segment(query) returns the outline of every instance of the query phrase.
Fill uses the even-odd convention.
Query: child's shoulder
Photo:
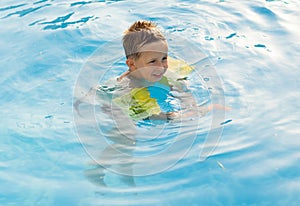
[[[109,98],[110,100],[115,97],[127,92],[128,92],[128,90],[129,80],[126,78],[122,79],[122,81],[118,81],[117,78],[112,78],[98,85],[96,89],[98,96],[99,96],[105,99]]]

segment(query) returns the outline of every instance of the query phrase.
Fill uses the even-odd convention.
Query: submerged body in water
[[[126,63],[128,70],[121,75],[117,80],[117,82],[111,81],[112,86],[104,85],[98,86],[96,92],[102,112],[110,119],[109,124],[106,125],[101,122],[100,126],[103,136],[108,144],[95,160],[101,166],[97,166],[97,173],[101,178],[101,184],[105,183],[104,179],[105,175],[104,168],[108,169],[127,177],[128,183],[134,184],[133,176],[153,174],[168,168],[182,158],[188,149],[192,146],[193,140],[188,133],[184,134],[181,130],[188,127],[195,126],[192,131],[195,139],[198,128],[198,119],[212,109],[212,106],[204,107],[199,106],[191,91],[187,86],[188,75],[195,69],[181,61],[168,57],[168,45],[165,37],[152,22],[146,21],[136,21],[129,29],[124,32],[123,41],[123,45],[126,56]],[[93,176],[90,169],[87,176]],[[160,158],[164,155],[164,159]],[[153,140],[154,145],[151,144]]]
[[[111,121],[103,122],[99,122],[99,127],[102,132],[103,137],[108,144],[100,153],[96,159],[91,169],[86,170],[86,176],[96,184],[106,186],[105,179],[107,170],[120,174],[120,180],[126,184],[133,186],[135,173],[133,167],[142,163],[136,160],[136,156],[154,155],[164,150],[179,136],[181,136],[179,141],[183,142],[190,137],[191,140],[186,141],[186,147],[189,147],[192,138],[190,133],[181,134],[182,128],[190,128],[197,129],[197,124],[199,119],[210,111],[212,107],[203,106],[209,101],[204,102],[200,105],[195,99],[188,87],[188,78],[169,75],[172,77],[165,76],[158,82],[150,84],[145,83],[134,84],[134,80],[126,77],[120,82],[114,80],[109,82],[105,85],[99,85],[94,91],[98,107],[100,108],[98,116],[106,116]],[[178,146],[176,151],[172,151],[168,155],[180,154],[185,148],[185,143],[181,143],[182,146]],[[169,164],[166,156],[166,162],[160,161],[163,164]],[[170,133],[176,134],[174,137]],[[151,148],[149,151],[149,144]]]

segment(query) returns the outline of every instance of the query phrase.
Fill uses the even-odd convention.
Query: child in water
[[[105,168],[117,166],[111,162],[116,162],[116,158],[121,160],[119,161],[127,164],[121,163],[117,165],[118,169],[117,173],[124,174],[120,176],[127,185],[134,185],[134,179],[131,175],[133,162],[131,160],[136,143],[136,129],[131,120],[134,122],[148,120],[162,120],[162,121],[175,119],[179,114],[183,117],[181,110],[189,107],[188,113],[193,110],[191,114],[196,115],[199,108],[195,102],[190,92],[185,91],[184,85],[181,81],[186,78],[167,78],[166,73],[168,69],[168,45],[166,39],[154,23],[147,21],[137,21],[130,26],[125,32],[123,39],[123,45],[125,52],[128,70],[117,78],[120,93],[117,88],[112,96],[112,104],[102,105],[103,110],[113,115],[117,129],[111,131],[103,135],[113,142],[102,151],[96,168],[86,171],[86,176],[92,181],[101,185],[106,185],[104,180],[105,172]],[[98,86],[98,93],[101,98],[114,89]],[[219,105],[215,105],[202,109],[201,116],[214,108],[221,109],[225,108]],[[171,92],[178,91],[180,98],[180,102]]]
[[[169,120],[175,118],[177,113],[175,108],[170,106],[170,99],[171,97],[169,93],[174,85],[170,83],[169,79],[165,75],[168,68],[168,45],[164,36],[160,31],[155,24],[149,21],[137,21],[130,26],[125,32],[123,39],[123,45],[127,59],[126,63],[129,69],[118,78],[119,82],[126,81],[128,86],[131,88],[130,94],[124,95],[114,100],[116,104],[123,108],[127,108],[127,112],[133,120],[150,119]]]
[[[172,88],[171,84],[165,74],[168,68],[168,47],[167,42],[164,36],[159,30],[154,23],[147,21],[137,21],[130,26],[125,32],[123,39],[123,45],[125,52],[128,70],[117,78],[117,86],[98,86],[97,93],[101,100],[102,110],[111,117],[115,122],[115,127],[107,133],[103,135],[113,143],[108,146],[102,151],[95,168],[87,170],[85,174],[91,181],[102,186],[106,186],[105,177],[106,168],[111,168],[118,167],[117,173],[124,174],[119,177],[128,185],[134,185],[134,179],[131,175],[131,155],[134,150],[136,142],[136,129],[135,123],[139,121],[150,120],[170,120],[176,117],[176,108],[172,107],[170,101],[172,98],[169,94]],[[111,162],[115,162],[115,159],[120,159],[128,164],[113,165]],[[106,95],[112,91],[113,95]]]

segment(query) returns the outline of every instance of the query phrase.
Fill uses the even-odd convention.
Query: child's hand
[[[220,104],[214,104],[210,105],[206,108],[208,108],[208,111],[210,111],[214,109],[222,110],[229,111],[231,110],[231,108]]]
[[[171,112],[165,113],[161,112],[161,113],[157,115],[153,115],[150,117],[148,118],[151,120],[171,120],[175,119],[178,115],[178,113],[176,112]]]
[[[170,112],[166,113],[167,120],[172,120],[178,117],[178,112]]]
[[[220,104],[213,104],[206,107],[207,106],[200,106],[194,105],[191,107],[182,111],[181,116],[181,118],[188,118],[195,117],[195,115],[199,117],[204,116],[211,111],[215,109],[220,110],[228,111],[232,109],[229,107],[224,106]]]

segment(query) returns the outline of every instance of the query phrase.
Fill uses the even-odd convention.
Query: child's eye
[[[152,64],[156,62],[156,60],[152,60],[147,63]]]
[[[167,59],[167,57],[163,57],[162,60],[162,61],[166,61]]]

